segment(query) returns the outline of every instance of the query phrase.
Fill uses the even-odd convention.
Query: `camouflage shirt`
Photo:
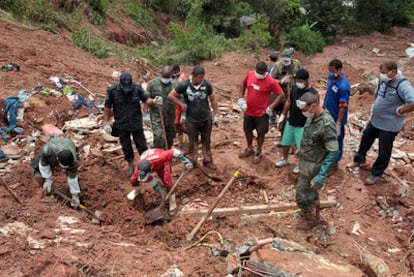
[[[299,166],[302,174],[306,176],[316,176],[319,172],[321,166],[328,152],[338,151],[338,142],[336,132],[336,126],[335,122],[330,114],[327,110],[325,110],[318,118],[308,118],[304,127],[304,131],[299,154]]]
[[[163,103],[162,108],[164,112],[168,109],[175,109],[174,103],[170,101],[167,97],[170,92],[176,87],[176,81],[174,80],[170,80],[172,81],[168,84],[163,84],[161,81],[161,77],[157,77],[148,83],[146,91],[150,98],[154,98],[157,96],[161,96],[163,100]],[[156,105],[152,105],[151,107],[150,105],[150,113],[158,115],[159,113],[158,109]]]
[[[77,171],[78,163],[76,153],[76,147],[74,143],[70,139],[66,138],[54,138],[50,140],[42,147],[40,155],[40,163],[44,166],[48,166],[55,167],[59,165],[58,158],[57,159],[58,153],[64,150],[70,150],[73,155],[73,164],[67,169],[67,173],[69,177],[73,178],[77,175]]]
[[[292,59],[291,65],[287,66],[285,66],[282,62],[278,62],[273,68],[271,72],[271,76],[276,79],[281,80],[285,75],[289,74],[293,77],[298,70],[302,69],[302,65],[301,65],[300,61]]]

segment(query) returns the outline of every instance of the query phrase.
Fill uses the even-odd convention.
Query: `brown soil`
[[[22,204],[17,203],[4,187],[0,185],[0,195],[2,212],[0,218],[0,276],[160,276],[175,264],[187,276],[226,276],[228,265],[226,258],[212,255],[208,247],[197,246],[185,251],[190,243],[185,239],[200,218],[189,215],[180,215],[155,225],[145,225],[144,213],[159,204],[159,198],[149,187],[143,187],[139,196],[132,202],[125,197],[131,188],[121,150],[104,152],[109,148],[118,145],[105,143],[98,132],[82,132],[66,131],[64,136],[72,138],[80,149],[80,178],[84,193],[83,202],[90,209],[103,211],[101,226],[92,224],[90,215],[72,209],[60,199],[44,196],[43,189],[34,183],[30,163],[48,137],[34,135],[45,124],[53,124],[61,129],[66,121],[86,117],[88,113],[87,109],[72,110],[72,103],[65,97],[44,96],[38,92],[29,98],[23,121],[18,124],[25,129],[25,133],[0,142],[2,150],[14,151],[21,157],[9,161],[1,171],[3,180]],[[321,200],[334,199],[338,202],[336,207],[322,210],[322,216],[326,223],[309,232],[297,232],[295,213],[269,214],[258,216],[224,216],[210,220],[203,224],[194,241],[213,230],[219,232],[225,241],[222,247],[217,236],[209,236],[203,241],[217,248],[225,248],[233,254],[236,248],[258,239],[278,237],[298,242],[312,251],[336,263],[361,267],[360,254],[357,244],[386,262],[393,277],[413,274],[414,260],[411,249],[413,224],[413,193],[400,197],[401,183],[393,175],[404,181],[412,180],[414,173],[410,161],[404,166],[391,165],[385,176],[378,185],[367,187],[362,183],[370,171],[361,171],[359,178],[345,169],[359,143],[358,129],[353,124],[354,135],[347,133],[344,157],[337,172],[329,178],[321,193]],[[220,126],[214,128],[212,136],[213,157],[219,170],[208,172],[222,181],[213,181],[195,169],[185,177],[177,192],[177,209],[196,205],[198,199],[211,205],[236,170],[240,171],[242,177],[231,186],[218,207],[230,207],[265,204],[264,191],[271,203],[293,203],[297,176],[291,173],[296,159],[291,155],[289,167],[275,169],[273,164],[281,157],[277,145],[280,134],[273,128],[268,134],[264,148],[264,159],[256,166],[250,158],[239,160],[238,155],[245,147],[241,114],[229,109],[224,111]],[[100,60],[73,46],[68,37],[0,21],[0,64],[18,63],[21,71],[0,72],[0,92],[3,99],[25,89],[30,92],[40,81],[45,87],[53,88],[48,79],[53,76],[63,77],[67,73],[94,93],[104,95],[107,85],[117,81],[111,76],[114,69],[132,72],[138,82],[142,73],[150,72],[153,78],[159,69],[145,67],[146,62],[138,59],[136,63],[125,63],[115,58]],[[414,25],[409,28],[398,28],[387,34],[374,33],[368,36],[343,38],[315,56],[306,57],[299,54],[295,55],[310,72],[312,83],[324,95],[328,62],[336,56],[345,63],[344,72],[351,83],[369,87],[365,72],[377,75],[378,64],[385,59],[397,60],[407,78],[414,81],[414,59],[406,58],[404,52],[414,36]],[[202,63],[206,70],[206,78],[212,82],[222,106],[236,104],[240,83],[244,76],[260,59],[265,60],[268,53],[264,52],[259,57],[229,53],[220,58]],[[351,97],[350,110],[356,117],[357,124],[367,119],[373,96],[360,90]],[[409,117],[406,129],[397,137],[398,147],[402,152],[413,152],[411,121]],[[381,216],[376,201],[377,195],[386,197],[390,207],[394,207],[402,217],[401,222],[391,215]],[[274,261],[274,265],[307,276],[329,276],[314,269],[313,274],[304,268],[295,268],[288,261]],[[64,172],[54,174],[54,185],[68,195]],[[183,167],[178,164],[173,166],[173,178],[177,178]],[[357,222],[362,232],[358,234],[351,233]],[[80,94],[87,97],[87,90],[76,88]],[[337,229],[333,234],[327,232],[333,225]],[[184,71],[188,74],[192,67],[183,66]],[[372,48],[379,48],[379,54],[373,53]],[[264,250],[262,255],[275,255]]]

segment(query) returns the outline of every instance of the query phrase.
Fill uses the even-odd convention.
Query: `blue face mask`
[[[328,78],[330,79],[334,79],[338,76],[337,73],[329,72]]]

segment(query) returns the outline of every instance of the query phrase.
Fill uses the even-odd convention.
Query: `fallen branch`
[[[5,182],[2,177],[0,177],[0,181],[2,184],[6,189],[12,196],[15,201],[19,204],[23,204],[21,202],[13,192],[8,186]]]
[[[263,214],[272,212],[277,212],[289,210],[293,209],[297,209],[296,202],[291,204],[285,204],[279,205],[281,204],[262,205],[248,206],[235,207],[221,208],[217,208],[212,211],[211,216],[225,216],[245,214]],[[203,210],[191,211],[180,211],[177,215],[184,214],[188,214],[199,217],[207,213],[209,209],[201,209]],[[333,200],[331,201],[320,201],[320,208],[328,208],[335,207],[337,202]]]

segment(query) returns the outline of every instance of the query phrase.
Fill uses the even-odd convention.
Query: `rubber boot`
[[[297,229],[303,231],[309,231],[313,229],[318,223],[318,221],[315,215],[315,210],[313,211],[303,211],[302,214],[301,218],[298,223],[297,225]]]
[[[212,156],[210,148],[210,145],[204,145],[203,143],[202,147],[203,159],[203,165],[209,168],[209,169],[216,170],[217,168],[214,164],[212,160]]]
[[[132,161],[128,161],[128,169],[127,174],[128,176],[132,176],[132,175],[134,171],[134,162]]]

